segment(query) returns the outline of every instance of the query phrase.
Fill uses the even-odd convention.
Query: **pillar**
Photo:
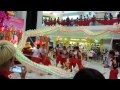
[[[38,29],[42,27],[42,23],[43,11],[37,11],[37,24],[36,28]]]

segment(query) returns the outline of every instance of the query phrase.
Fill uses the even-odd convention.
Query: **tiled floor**
[[[87,67],[96,69],[102,73],[104,73],[105,78],[108,79],[109,77],[109,71],[111,71],[107,68],[102,67],[104,66],[101,61],[97,62],[98,61],[93,61],[89,62],[83,61],[84,66]],[[55,75],[41,75],[37,73],[33,72],[34,73],[27,73],[27,74],[26,78],[29,79],[61,79],[61,78]],[[118,77],[120,77],[120,73],[119,73]],[[120,71],[120,69],[118,70]]]

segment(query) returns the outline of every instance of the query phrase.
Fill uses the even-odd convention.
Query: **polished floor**
[[[102,73],[105,77],[107,80],[109,78],[109,74],[110,70],[107,68],[102,67],[104,66],[102,63],[102,61],[96,61],[92,60],[91,62],[83,61],[83,65],[86,67],[92,68],[96,69]],[[27,73],[26,79],[61,79],[61,78],[55,75],[41,75],[37,73],[33,72],[31,73]],[[119,73],[118,77],[120,77],[120,73]],[[120,68],[119,71],[120,72]]]

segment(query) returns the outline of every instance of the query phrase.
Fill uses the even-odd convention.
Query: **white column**
[[[42,21],[43,11],[38,11],[37,14],[37,24],[36,28],[38,29],[42,27]]]
[[[17,11],[16,13],[16,17],[18,17],[24,19],[24,26],[23,30],[25,31],[26,27],[26,16],[27,18],[26,14],[27,16],[27,11]]]

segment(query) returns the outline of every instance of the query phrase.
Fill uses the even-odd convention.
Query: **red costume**
[[[74,58],[70,58],[69,60],[70,62],[69,69],[72,69],[72,66],[75,67],[77,63],[77,60]]]
[[[60,62],[61,64],[62,59],[62,55],[60,54],[59,53],[56,60],[56,64],[58,64]]]
[[[47,66],[51,65],[50,59],[48,58],[44,60],[43,63],[43,64]]]
[[[118,68],[114,69],[110,71],[110,75],[109,79],[118,79],[118,75],[117,77],[118,73]]]
[[[110,74],[109,79],[118,79],[118,69],[117,64],[114,63],[114,59],[110,60],[112,61],[112,64]]]

